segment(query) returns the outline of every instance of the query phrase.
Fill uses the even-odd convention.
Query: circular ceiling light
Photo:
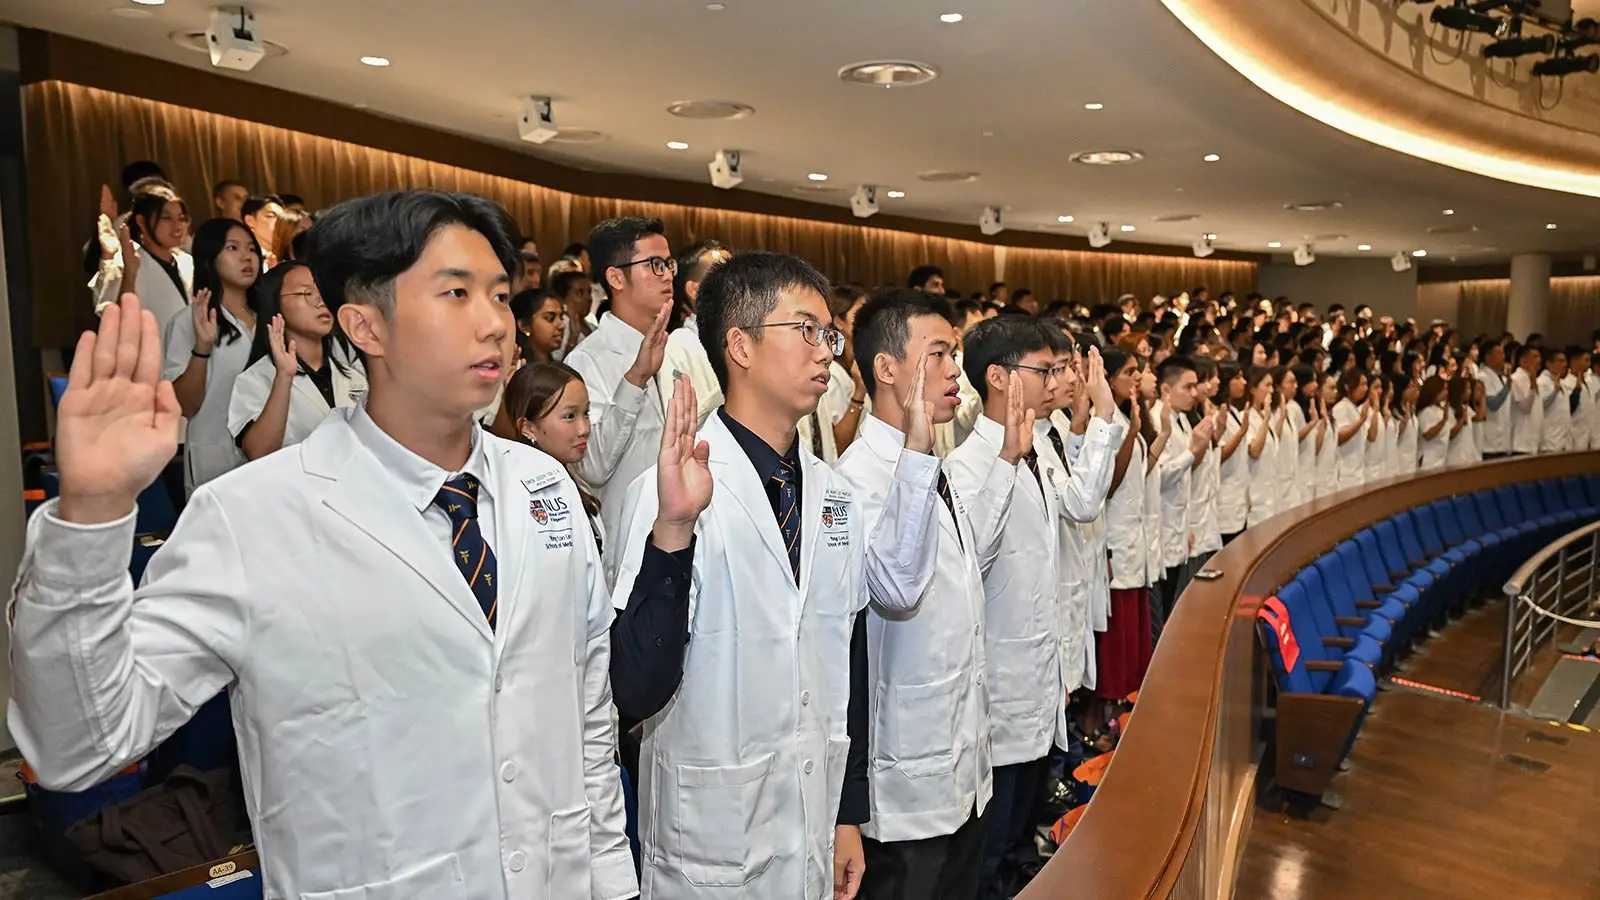
[[[606,134],[596,129],[577,127],[560,127],[555,137],[551,138],[551,142],[574,144],[591,144],[601,142],[606,139]]]
[[[1116,165],[1136,162],[1144,158],[1142,152],[1131,150],[1096,150],[1094,151],[1081,151],[1073,154],[1068,158],[1073,162],[1088,165]]]
[[[962,14],[956,13],[948,13],[940,15],[940,21],[947,24],[953,24],[961,22],[963,18]]]
[[[374,67],[387,67],[391,64],[389,58],[378,56],[364,56],[359,58],[362,64]]]
[[[1273,242],[1268,242],[1267,247],[1273,249],[1282,248],[1282,243],[1278,241],[1271,241]]]
[[[838,70],[838,77],[846,83],[885,88],[914,86],[928,83],[938,77],[939,72],[933,65],[909,60],[874,60],[847,65]]]
[[[1548,230],[1556,230],[1558,226],[1556,223],[1547,223],[1545,227]]]
[[[1205,240],[1214,241],[1218,240],[1218,235],[1214,233],[1208,233],[1204,235]]]
[[[1190,221],[1200,218],[1199,214],[1187,213],[1180,214],[1171,214],[1153,217],[1152,221],[1163,223],[1174,223]]]
[[[1357,244],[1357,250],[1362,251],[1368,251],[1372,250],[1372,245],[1368,244]]]
[[[719,2],[707,3],[705,8],[710,11],[721,11],[725,9],[725,4]]]
[[[1425,257],[1428,255],[1426,250],[1422,249],[1412,250],[1411,256],[1419,258]]]
[[[1452,216],[1455,214],[1455,210],[1450,208],[1442,210],[1442,215],[1448,216]]]
[[[1085,103],[1084,109],[1091,111],[1098,111],[1104,109],[1104,104],[1097,102]]]
[[[169,34],[169,39],[178,46],[188,50],[210,54],[209,41],[205,31],[179,31]],[[265,53],[268,58],[285,56],[288,52],[288,48],[280,44],[265,40],[260,41]]]
[[[1068,224],[1074,222],[1074,217],[1069,215],[1062,215],[1057,217],[1057,222],[1061,224]]]
[[[668,105],[667,110],[672,115],[684,118],[699,120],[730,120],[746,118],[755,112],[754,108],[746,104],[731,101],[711,100],[687,100],[674,102]]]
[[[1124,225],[1120,226],[1120,230],[1125,233],[1130,233],[1136,231],[1136,226],[1129,224]]]
[[[929,183],[943,183],[950,184],[975,182],[981,177],[981,173],[968,170],[930,170],[916,174],[919,180]]]
[[[892,199],[902,199],[906,196],[905,192],[896,190],[891,190],[886,193],[887,198]]]
[[[1212,153],[1214,154],[1208,154],[1203,157],[1203,161],[1208,162],[1215,162],[1220,161],[1220,155]]]
[[[1322,201],[1284,204],[1284,209],[1293,211],[1314,212],[1342,208],[1342,201],[1332,200],[1334,201]]]
[[[667,141],[666,146],[672,150],[679,151],[688,150],[690,146],[688,143],[679,141]]]
[[[132,0],[137,4],[149,6],[157,6],[165,4],[165,0]]]
[[[815,182],[824,182],[828,180],[828,176],[826,174],[813,172],[807,175],[808,180]]]

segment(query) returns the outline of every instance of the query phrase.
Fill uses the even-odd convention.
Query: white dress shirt
[[[1334,428],[1330,436],[1337,445],[1336,487],[1339,491],[1361,486],[1364,482],[1366,472],[1365,459],[1368,445],[1367,436],[1368,422],[1342,443],[1339,443],[1340,433],[1361,420],[1362,407],[1356,405],[1347,398],[1341,398],[1331,411]]]
[[[681,373],[687,377],[696,392],[697,408],[697,426],[703,426],[712,411],[723,404],[723,394],[706,352],[696,329],[687,322],[671,333],[665,349],[662,376],[670,381],[673,372]]]
[[[1108,496],[1105,509],[1105,533],[1110,565],[1110,588],[1118,590],[1136,590],[1147,585],[1149,542],[1146,535],[1145,498],[1146,445],[1142,436],[1135,436],[1130,458],[1122,481],[1115,491]],[[1113,423],[1126,429],[1131,423],[1119,408],[1113,415]]]
[[[1248,449],[1249,436],[1246,435],[1226,460],[1220,460],[1221,447],[1216,448],[1216,455],[1220,461],[1219,470],[1219,483],[1216,496],[1216,514],[1218,527],[1223,534],[1235,534],[1245,529],[1248,507],[1249,456]],[[1224,425],[1221,444],[1227,445],[1242,428],[1244,412],[1230,406]]]
[[[1477,370],[1477,377],[1484,387],[1486,400],[1486,419],[1482,422],[1481,449],[1483,453],[1505,453],[1510,451],[1510,425],[1511,411],[1509,395],[1501,399],[1501,393],[1509,388],[1507,379],[1499,373],[1481,366]],[[1494,408],[1493,403],[1498,399],[1502,400],[1498,408]]]
[[[1449,432],[1453,425],[1454,415],[1441,405],[1433,405],[1419,411],[1417,421],[1419,432],[1419,471],[1427,471],[1443,467],[1448,460]],[[1428,437],[1428,432],[1442,423],[1442,427],[1432,438]]]
[[[1155,466],[1160,480],[1161,506],[1160,563],[1163,568],[1169,568],[1182,564],[1189,556],[1188,542],[1192,476],[1195,458],[1189,447],[1192,430],[1185,415],[1168,409],[1162,403],[1152,408],[1152,415],[1165,415],[1171,418],[1171,433]]]
[[[1564,384],[1553,377],[1546,369],[1539,376],[1537,383],[1538,397],[1537,404],[1543,406],[1543,414],[1539,452],[1544,453],[1565,452],[1571,448],[1571,420],[1570,395]]]
[[[1540,391],[1534,379],[1523,369],[1519,368],[1511,375],[1511,394],[1508,404],[1511,408],[1510,423],[1511,451],[1518,454],[1531,454],[1539,452],[1544,431],[1545,404],[1541,400]]]

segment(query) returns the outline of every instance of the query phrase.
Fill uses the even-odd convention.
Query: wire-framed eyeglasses
[[[744,329],[751,331],[765,328],[782,327],[793,327],[799,330],[803,339],[808,343],[814,346],[828,349],[835,357],[840,356],[844,352],[846,338],[843,332],[832,326],[824,326],[814,320],[806,319],[788,322],[770,323],[748,326]]]

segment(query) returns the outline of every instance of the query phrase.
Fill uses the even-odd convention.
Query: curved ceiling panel
[[[1467,98],[1408,73],[1333,26],[1314,9],[1299,0],[1244,5],[1231,0],[1162,0],[1165,6],[1210,49],[1251,82],[1290,107],[1363,140],[1447,166],[1520,184],[1600,198],[1600,135],[1545,122]]]

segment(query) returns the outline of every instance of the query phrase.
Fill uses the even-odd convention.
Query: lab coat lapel
[[[423,519],[414,506],[384,476],[375,458],[361,447],[347,421],[338,416],[317,430],[302,445],[302,460],[309,473],[334,479],[334,483],[322,500],[328,508],[370,536],[442,596],[485,640],[493,642],[493,635],[477,601],[442,546],[435,546]]]
[[[709,463],[718,492],[724,489],[750,521],[750,526],[760,537],[762,543],[788,573],[790,564],[765,488],[759,481],[743,450],[719,416],[713,415],[708,420],[701,437],[711,446]],[[730,538],[738,538],[741,532],[736,524],[729,532]]]
[[[530,537],[534,530],[529,503],[532,493],[527,486],[538,486],[537,480],[518,481],[511,470],[510,447],[493,445],[486,448],[485,456],[489,470],[486,477],[494,492],[495,503],[496,559],[501,582],[498,595],[497,629],[507,634],[517,625],[518,599],[523,596],[522,589],[528,567]],[[497,656],[504,648],[506,641],[497,642]]]
[[[802,598],[807,597],[815,556],[821,536],[822,508],[830,471],[826,463],[810,453],[809,448],[801,447],[799,453],[804,476],[802,480],[801,495],[802,528],[800,542],[801,561],[800,586]]]
[[[326,400],[309,377],[297,373],[291,384],[292,393],[299,395],[300,401],[305,404],[308,410],[317,410],[320,415],[330,411]],[[337,400],[337,381],[335,381],[335,396]]]

